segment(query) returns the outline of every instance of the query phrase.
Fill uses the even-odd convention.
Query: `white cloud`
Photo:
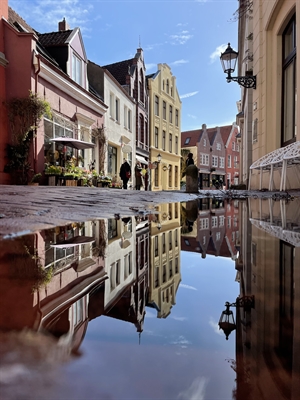
[[[197,119],[197,116],[191,114],[187,114],[188,117],[190,118]]]
[[[171,43],[176,45],[180,44],[181,45],[185,44],[187,41],[193,37],[193,35],[189,34],[188,35],[188,31],[182,31],[181,33],[177,34],[170,35],[171,41],[172,39]]]
[[[178,394],[177,399],[182,400],[204,400],[205,396],[205,392],[208,381],[208,379],[203,377],[199,377],[194,380],[190,386],[190,387],[183,391]]]
[[[180,287],[186,288],[186,289],[198,291],[196,290],[198,289],[192,286],[180,283]]]
[[[189,61],[184,59],[179,59],[181,60],[177,60],[171,63],[170,64],[174,66],[182,65],[185,64],[189,63]]]
[[[190,342],[183,336],[179,336],[178,339],[170,343],[172,344],[179,345],[183,348],[184,348],[188,347],[186,346],[192,343]]]
[[[218,323],[212,318],[214,317],[210,317],[209,324],[213,329],[216,334],[217,332],[217,334],[222,336],[223,333],[222,332],[219,328]]]
[[[195,92],[191,92],[180,96],[180,99],[182,99],[194,96],[195,95],[199,92],[197,91],[193,91]]]
[[[210,58],[210,62],[212,63],[216,61],[216,60],[220,58],[221,53],[224,52],[228,45],[229,44],[223,44],[219,46],[218,46],[212,54],[211,52]]]
[[[180,317],[172,316],[173,319],[179,321],[184,321],[188,319],[185,317]]]

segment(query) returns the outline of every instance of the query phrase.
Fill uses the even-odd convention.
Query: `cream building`
[[[176,78],[172,73],[170,67],[166,64],[158,64],[158,69],[156,73],[147,76],[149,95],[149,112],[150,134],[150,161],[152,166],[157,166],[151,170],[151,190],[155,191],[162,190],[179,190],[180,186],[181,149],[181,102],[176,85]],[[159,154],[161,155],[161,162],[156,164]]]
[[[256,79],[256,89],[246,89],[242,87],[237,121],[241,129],[242,150],[241,155],[241,171],[242,183],[246,183],[250,188],[287,189],[300,187],[300,151],[299,132],[297,135],[297,123],[300,117],[300,108],[297,99],[297,82],[299,82],[300,64],[296,46],[300,39],[299,27],[300,11],[300,2],[295,0],[272,0],[268,1],[260,0],[239,0],[239,61],[238,76],[243,76],[252,71]]]
[[[181,236],[180,215],[180,203],[172,203],[163,205],[158,207],[158,220],[151,223],[150,267],[149,276],[149,288],[148,305],[156,309],[158,318],[165,318],[171,313],[171,309],[176,303],[176,294],[181,280],[180,265],[180,240]]]

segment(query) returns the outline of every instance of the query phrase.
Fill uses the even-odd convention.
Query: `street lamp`
[[[238,52],[234,51],[231,47],[229,42],[226,50],[222,53],[221,54],[220,58],[224,73],[227,73],[227,78],[226,78],[228,83],[232,81],[238,82],[240,85],[246,88],[251,88],[256,89],[256,76],[252,76],[252,71],[247,71],[246,76],[242,76],[232,77],[231,75],[234,71],[235,69],[238,56]]]
[[[233,313],[230,309],[230,307],[234,307],[238,308],[243,307],[244,311],[248,311],[252,308],[254,308],[254,296],[242,296],[244,297],[239,297],[237,298],[235,303],[231,303],[227,302],[225,304],[226,309],[222,312],[219,321],[219,329],[221,329],[224,331],[227,341],[231,332],[236,329],[236,324],[234,318]]]
[[[160,163],[162,159],[162,157],[160,153],[157,155],[157,163]]]

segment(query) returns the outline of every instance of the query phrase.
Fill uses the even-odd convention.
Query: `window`
[[[170,260],[169,263],[169,277],[170,279],[173,275],[172,260]]]
[[[257,118],[252,121],[252,139],[253,143],[257,142],[258,138],[257,140],[257,130],[258,124],[258,120]]]
[[[166,144],[166,132],[167,131],[163,130],[162,139],[162,149],[165,150]]]
[[[173,109],[171,105],[169,107],[169,122],[172,123]]]
[[[144,70],[140,69],[140,77],[139,86],[139,90],[140,94],[139,92],[140,97],[139,98],[142,103],[144,103],[144,78],[143,71]]]
[[[220,232],[217,232],[216,235],[216,241],[219,241],[221,237],[221,236]]]
[[[159,100],[158,96],[155,96],[155,109],[154,109],[156,117],[157,116],[159,116]]]
[[[173,250],[172,249],[172,231],[169,231],[169,251]]]
[[[218,167],[218,157],[216,156],[212,156],[212,166],[214,167]]]
[[[155,236],[155,257],[159,256],[158,255],[158,236]]]
[[[209,156],[208,154],[200,153],[200,162],[203,166],[204,165],[208,166],[209,164]]]
[[[127,114],[128,116],[127,112],[127,108],[128,107],[124,106],[124,128],[126,129],[128,124],[127,121]]]
[[[219,159],[220,163],[220,168],[224,168],[225,161],[224,157],[220,157],[220,161]]]
[[[118,173],[117,168],[117,148],[114,147],[110,145],[108,145],[108,163],[107,170],[108,174],[112,175],[116,175]]]
[[[178,154],[178,136],[175,136],[175,153]]]
[[[172,152],[172,134],[169,134],[169,152]]]
[[[165,254],[166,252],[166,244],[165,233],[163,233],[162,238],[162,253]]]
[[[191,138],[190,137],[186,138],[186,139],[184,143],[185,145],[189,144]]]
[[[203,139],[203,146],[206,147],[206,139]]]
[[[227,160],[227,167],[230,168],[231,168],[231,155],[228,155]]]
[[[206,245],[206,236],[204,235],[202,239],[202,244],[205,245]]]
[[[217,143],[216,145],[216,149],[220,151],[221,149],[221,143]]]
[[[219,216],[219,225],[220,227],[224,226],[224,222],[225,218],[224,216]]]
[[[77,83],[81,85],[82,83],[82,66],[81,59],[78,57],[73,53],[72,58],[72,79]]]
[[[155,127],[155,131],[154,144],[157,149],[158,147],[158,127]]]
[[[120,100],[117,98],[116,97],[115,104],[115,118],[118,123],[120,120]]]
[[[217,227],[218,225],[218,218],[217,216],[213,216],[211,220],[212,225],[210,226],[213,228]]]
[[[179,270],[178,263],[179,265],[178,258],[175,258],[175,273],[178,273]]]
[[[177,108],[175,111],[175,124],[177,128],[179,125],[179,112]]]
[[[175,183],[175,187],[179,186],[178,185],[178,166],[175,166],[175,173],[174,171],[175,177],[174,175]]]
[[[158,173],[158,169],[157,167],[154,171],[154,183],[155,187],[158,187],[159,185],[158,181],[159,183],[158,176],[159,176]]]
[[[235,151],[235,142],[233,140],[232,145],[232,150]]]
[[[156,289],[159,285],[159,267],[156,266],[154,270],[154,285]]]
[[[172,187],[172,165],[169,165],[169,172],[168,176],[169,174],[169,180],[168,178],[169,182],[169,187]]]
[[[113,118],[114,118],[114,96],[111,92],[110,95],[110,109],[109,107],[110,113],[110,117]]]
[[[166,91],[169,95],[169,80],[167,80],[166,85]]]
[[[283,44],[283,93],[282,106],[283,110],[282,121],[282,145],[286,145],[295,141],[296,133],[296,111],[297,107],[296,92],[296,25],[295,16],[293,16],[283,34],[282,42]]]
[[[175,247],[178,247],[178,231],[176,228],[175,233]],[[177,204],[178,203],[175,203],[175,208]],[[176,215],[175,216],[177,219]]]
[[[130,132],[131,130],[131,110],[128,110],[128,114],[127,127]]]
[[[165,90],[165,81],[163,79],[163,90]]]
[[[166,120],[166,103],[167,102],[163,101],[163,119]]]
[[[237,168],[238,166],[238,157],[236,156],[234,156],[234,168]]]
[[[207,218],[201,218],[200,221],[200,230],[209,229],[209,219]]]

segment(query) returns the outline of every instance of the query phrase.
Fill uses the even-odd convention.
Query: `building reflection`
[[[300,202],[298,198],[292,202],[255,199],[251,199],[248,204],[240,202],[241,232],[241,244],[239,256],[236,262],[236,267],[240,275],[240,297],[251,295],[255,297],[255,306],[252,310],[237,309],[236,324],[236,366],[237,378],[236,399],[253,399],[261,398],[282,400],[299,398],[300,388],[300,292],[299,288],[300,276]]]
[[[156,309],[158,318],[167,318],[171,312],[171,308],[176,304],[176,294],[181,280],[180,267],[180,236],[181,232],[180,215],[180,203],[170,203],[157,207],[157,219],[151,222],[151,241],[150,252],[151,266],[149,276],[149,285],[148,306]]]
[[[229,257],[234,260],[237,259],[239,238],[239,231],[238,202],[225,202],[225,200],[205,198],[197,201],[187,203],[183,206],[182,215],[182,224],[183,226],[181,240],[181,249],[185,251],[199,252],[202,258],[206,258],[206,255],[212,255],[216,256]],[[197,215],[193,209],[197,209]]]

